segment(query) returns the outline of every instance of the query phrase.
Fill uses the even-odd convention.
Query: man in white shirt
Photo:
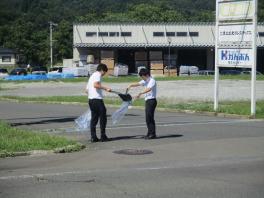
[[[104,104],[102,90],[104,90],[111,93],[111,89],[102,85],[101,82],[101,78],[107,73],[108,69],[106,65],[104,64],[99,64],[97,68],[97,71],[93,73],[90,77],[86,87],[86,92],[88,93],[89,105],[91,112],[91,120],[90,124],[91,138],[91,142],[97,142],[100,140],[97,138],[96,131],[96,126],[98,122],[99,117],[100,119],[101,140],[103,143],[104,141],[108,141],[109,139],[106,135],[105,130],[107,122],[106,109],[105,105]]]
[[[139,75],[142,79],[140,82],[129,85],[127,89],[129,90],[132,87],[144,86],[146,88],[136,96],[136,98],[140,98],[141,95],[145,94],[145,112],[146,120],[148,131],[147,136],[146,134],[145,139],[155,139],[156,137],[156,127],[154,117],[155,109],[157,105],[156,95],[157,87],[155,79],[150,76],[150,71],[144,68],[140,70]]]

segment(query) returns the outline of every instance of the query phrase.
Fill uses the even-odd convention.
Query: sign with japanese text
[[[233,44],[239,43],[239,44],[243,43],[247,43],[252,42],[252,38],[253,30],[254,27],[253,24],[248,24],[250,25],[225,25],[219,26],[218,33],[218,41],[221,45],[222,44],[226,43]]]
[[[251,68],[253,64],[253,50],[251,49],[218,49],[218,64],[224,67],[240,67]]]
[[[253,18],[254,16],[254,12],[253,5],[252,1],[230,1],[232,2],[224,1],[219,1],[219,10],[218,19],[221,20],[233,20],[244,19]]]

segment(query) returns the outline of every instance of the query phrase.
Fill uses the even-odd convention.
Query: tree
[[[215,20],[214,12],[216,0],[150,0],[83,0],[0,0],[0,46],[12,48],[25,55],[25,63],[49,64],[49,26],[48,22],[52,21],[58,24],[54,32],[54,61],[61,62],[63,58],[70,58],[72,55],[72,24],[75,22],[156,22],[178,22],[195,21],[210,22]],[[258,0],[258,21],[264,21],[264,0]]]
[[[55,63],[56,61],[60,61],[64,58],[71,58],[72,56],[72,47],[68,47],[71,46],[72,46],[73,41],[72,32],[73,32],[72,28],[72,24],[67,21],[63,20],[58,24],[54,32],[54,37],[53,37],[55,40],[54,45],[54,49]]]
[[[264,19],[264,1],[258,1],[259,5],[258,6],[258,21],[262,21],[263,23]]]

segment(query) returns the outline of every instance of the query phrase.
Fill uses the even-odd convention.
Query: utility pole
[[[171,54],[170,49],[171,45],[170,47],[172,41],[170,37],[168,37],[169,49],[168,47],[169,52],[168,50],[169,55],[168,53],[169,65],[167,66],[168,68],[168,76],[170,76],[171,62]]]
[[[52,38],[53,26],[57,26],[58,25],[50,21],[49,23],[50,25],[50,66],[52,69],[53,65],[53,39]]]

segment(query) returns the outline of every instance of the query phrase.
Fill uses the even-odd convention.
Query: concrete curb
[[[81,150],[87,147],[84,144],[78,143],[75,145],[69,145],[64,147],[58,148],[56,148],[52,150],[34,150],[22,152],[6,152],[0,153],[0,158],[12,157],[27,156],[40,156],[49,154],[66,153],[76,152]]]

